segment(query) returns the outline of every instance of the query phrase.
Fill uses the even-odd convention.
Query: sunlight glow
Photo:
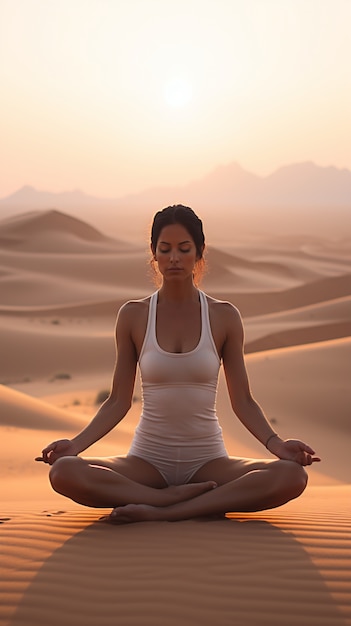
[[[189,83],[185,79],[179,78],[172,78],[165,83],[163,92],[164,98],[167,104],[171,107],[178,108],[183,107],[191,101],[192,97],[192,89]]]
[[[66,189],[78,187],[94,195],[117,196],[172,182],[176,184],[201,176],[219,163],[238,161],[245,169],[266,176],[283,163],[313,160],[320,164],[351,168],[350,145],[351,127],[350,36],[351,0],[315,0],[290,2],[277,0],[180,0],[172,4],[161,0],[133,0],[123,3],[110,0],[63,0],[59,2],[38,0],[0,0],[0,57],[1,110],[0,123],[0,158],[1,164],[0,197],[9,194],[26,183],[43,188]]]

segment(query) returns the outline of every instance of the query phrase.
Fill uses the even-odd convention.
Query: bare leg
[[[250,512],[277,507],[300,495],[306,487],[307,481],[307,475],[303,467],[295,463],[287,461],[265,462],[259,469],[251,469],[237,478],[221,484],[221,479],[217,480],[220,486],[212,490],[197,496],[187,501],[183,501],[166,507],[159,507],[139,505],[131,505],[116,508],[111,514],[111,518],[115,523],[120,523],[149,520],[161,520],[174,521],[215,514],[223,514],[230,511],[243,512]],[[256,467],[253,462],[252,467]]]
[[[138,482],[113,469],[113,463],[96,460],[92,462],[79,457],[72,456],[59,458],[53,465],[50,472],[50,481],[55,491],[83,505],[94,507],[113,507],[130,503],[142,503],[159,507],[164,507],[186,499],[195,497],[201,493],[216,486],[215,481],[206,481],[201,483],[167,487],[164,480],[154,467],[143,461],[133,463],[133,459],[124,459],[122,466],[126,472],[134,476],[138,474],[134,467],[142,467],[143,471]]]

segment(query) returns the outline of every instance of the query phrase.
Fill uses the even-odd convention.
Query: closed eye
[[[191,248],[179,248],[179,251],[182,253],[189,253],[191,250]],[[170,248],[164,249],[161,248],[160,251],[160,253],[167,254],[171,252],[171,250]]]

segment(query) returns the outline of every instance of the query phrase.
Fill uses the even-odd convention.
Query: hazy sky
[[[317,164],[351,168],[351,0],[0,0],[0,196],[5,196],[26,183],[52,192],[79,188],[93,195],[117,196],[164,184],[182,184],[204,175],[218,165],[236,161],[250,171],[264,175],[287,163],[312,160]]]

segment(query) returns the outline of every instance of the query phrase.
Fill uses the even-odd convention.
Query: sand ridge
[[[102,524],[96,511],[60,508],[5,513],[0,529],[0,543],[4,558],[1,576],[7,580],[1,591],[0,618],[2,625],[16,626],[40,623],[110,624],[114,623],[169,626],[218,623],[224,626],[244,623],[250,626],[281,624],[288,626],[306,623],[322,626],[344,626],[351,623],[351,580],[349,574],[351,564],[350,511],[345,508],[345,502],[351,495],[349,487],[313,488],[310,495],[270,513],[246,515],[236,514],[225,520],[207,521],[191,520],[174,524],[149,522],[118,527]],[[22,574],[20,579],[12,569],[14,565]]]

